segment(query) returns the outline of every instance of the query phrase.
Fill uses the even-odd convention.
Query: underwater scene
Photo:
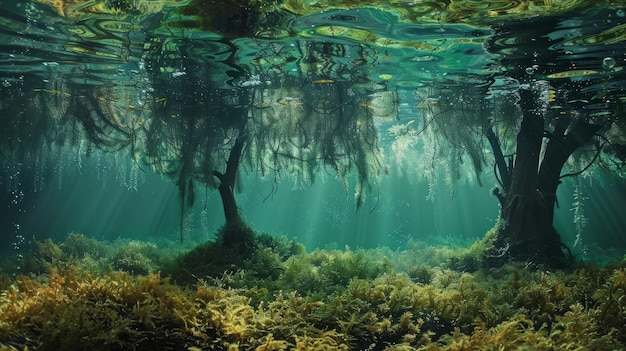
[[[626,2],[605,0],[44,0],[0,1],[0,350],[303,350],[626,350],[626,32]]]

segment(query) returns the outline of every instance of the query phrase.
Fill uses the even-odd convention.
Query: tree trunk
[[[242,220],[240,216],[239,211],[234,194],[232,186],[227,183],[221,183],[218,187],[219,192],[221,197],[226,224],[241,222]]]
[[[227,225],[244,223],[240,215],[234,194],[234,190],[238,169],[246,140],[246,134],[243,127],[242,127],[232,148],[229,155],[226,166],[226,170],[223,174],[214,170],[214,175],[219,181],[218,189],[222,200],[223,207],[226,223]]]
[[[217,171],[213,173],[220,183],[218,188],[222,201],[226,223],[218,233],[218,242],[225,247],[237,249],[239,253],[244,257],[248,257],[253,254],[256,248],[255,235],[253,230],[246,225],[239,211],[234,193],[235,184],[238,170],[245,145],[246,145],[248,136],[245,130],[245,123],[243,123],[236,140],[231,150],[227,161],[226,170],[223,174]]]
[[[510,176],[510,185],[503,195],[498,196],[502,206],[496,236],[487,255],[487,264],[498,265],[510,260],[538,264],[545,264],[552,267],[559,268],[566,266],[572,257],[564,252],[565,246],[553,225],[554,208],[557,203],[556,191],[560,181],[560,175],[562,168],[569,157],[576,149],[588,143],[601,126],[589,125],[582,120],[571,122],[567,121],[570,130],[560,122],[551,135],[542,160],[540,153],[544,135],[544,119],[541,111],[537,108],[535,95],[530,90],[520,90],[520,103],[523,113],[523,117],[517,139],[517,146],[515,163],[509,174],[501,177]]]
[[[561,240],[553,225],[553,212],[554,201],[539,194],[529,196],[519,195],[506,196],[505,207],[501,212],[497,234],[488,258],[492,264],[499,265],[507,261],[518,261],[536,264],[545,264],[557,268],[561,268],[567,265],[569,258],[563,251],[564,245]]]

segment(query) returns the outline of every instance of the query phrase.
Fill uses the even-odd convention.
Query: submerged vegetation
[[[112,245],[72,233],[60,244],[47,240],[33,242],[19,273],[8,261],[2,262],[0,310],[0,350],[125,350],[172,349],[199,350],[520,350],[531,345],[534,350],[613,350],[625,347],[626,339],[622,326],[626,316],[626,263],[620,261],[604,266],[581,262],[569,271],[550,271],[511,264],[499,268],[472,272],[451,268],[451,257],[460,255],[461,251],[441,248],[415,243],[405,250],[394,251],[384,248],[365,250],[335,250],[317,249],[308,253],[292,241],[263,234],[254,237],[255,247],[247,252],[232,248],[227,252],[218,240],[190,250],[174,251],[139,241],[118,241]]]
[[[619,3],[574,1],[555,10],[553,2],[522,1],[515,5],[461,1],[408,5],[406,1],[370,2],[311,2],[292,0],[270,5],[255,1],[60,1],[8,4],[0,21],[8,52],[0,65],[0,183],[10,197],[12,228],[1,233],[22,240],[19,224],[30,203],[55,177],[60,191],[65,168],[80,176],[85,159],[115,153],[115,163],[99,164],[96,179],[115,168],[120,183],[136,192],[145,169],[171,179],[179,191],[180,241],[184,240],[185,212],[204,194],[204,212],[211,187],[219,192],[225,223],[214,240],[197,245],[119,240],[107,243],[73,232],[62,242],[32,240],[22,255],[0,262],[0,350],[390,350],[526,350],[613,350],[626,348],[626,262],[622,259],[603,265],[574,261],[553,224],[558,187],[564,177],[579,176],[600,178],[600,170],[624,176],[626,157],[624,35],[626,13]],[[428,199],[435,199],[435,182],[446,181],[454,198],[457,181],[472,177],[480,185],[490,169],[501,211],[497,226],[471,248],[435,247],[413,242],[407,249],[317,249],[309,253],[297,242],[257,232],[247,224],[235,197],[242,173],[254,173],[271,181],[270,198],[283,178],[293,177],[295,187],[307,187],[326,175],[338,179],[356,207],[378,208],[381,192],[378,184],[394,162],[398,173],[428,181]],[[579,249],[586,220],[583,204],[586,195],[576,188],[574,212]]]

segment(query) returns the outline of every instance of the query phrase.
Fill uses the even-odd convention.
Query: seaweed
[[[60,246],[63,253],[74,259],[80,259],[89,256],[95,259],[106,257],[111,254],[111,248],[104,243],[92,238],[90,238],[82,234],[74,232],[70,232],[66,237],[64,241]]]
[[[625,318],[626,272],[624,260],[602,267],[584,261],[568,271],[549,271],[510,263],[498,269],[480,269],[475,272],[446,268],[445,262],[433,267],[424,263],[412,267],[401,261],[417,250],[416,244],[405,251],[391,252],[387,249],[355,250],[318,250],[308,253],[297,249],[289,258],[286,252],[297,246],[287,240],[266,238],[255,243],[253,251],[243,252],[237,247],[227,248],[215,242],[204,244],[171,261],[163,248],[150,243],[119,241],[102,251],[102,243],[73,234],[69,240],[79,249],[69,249],[69,244],[56,245],[50,239],[32,244],[29,255],[46,254],[29,264],[34,268],[27,275],[4,272],[0,302],[0,349],[77,350],[88,348],[95,350],[144,350],[185,348],[189,350],[466,350],[470,349],[491,350],[570,350],[574,349],[609,350],[625,348],[626,336],[622,329]],[[124,267],[118,266],[120,252],[144,264]],[[189,283],[181,284],[179,276],[163,273],[168,270],[191,277]],[[429,254],[437,252],[435,248],[424,247]]]
[[[12,340],[30,348],[41,350],[83,350],[87,348],[97,350],[121,350],[133,343],[140,349],[168,342],[163,336],[164,329],[173,333],[184,324],[175,312],[184,307],[186,300],[178,297],[182,295],[181,290],[155,275],[135,278],[125,272],[112,272],[102,277],[70,267],[59,273],[55,268],[47,276],[44,283],[22,275],[16,277],[14,286],[5,292],[0,307],[0,337],[4,340]]]
[[[24,263],[23,268],[25,272],[27,272],[39,274],[47,272],[58,264],[62,259],[63,253],[60,247],[49,238],[42,241],[33,240],[32,247],[24,257]]]
[[[134,248],[127,246],[119,248],[112,258],[112,268],[130,273],[136,275],[146,275],[155,272],[156,268],[154,262],[143,254],[143,253]]]

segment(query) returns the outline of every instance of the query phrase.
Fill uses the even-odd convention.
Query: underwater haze
[[[626,215],[626,4],[619,1],[548,0],[433,1],[191,0],[0,1],[0,350],[398,350],[560,349],[621,350],[626,343]]]

